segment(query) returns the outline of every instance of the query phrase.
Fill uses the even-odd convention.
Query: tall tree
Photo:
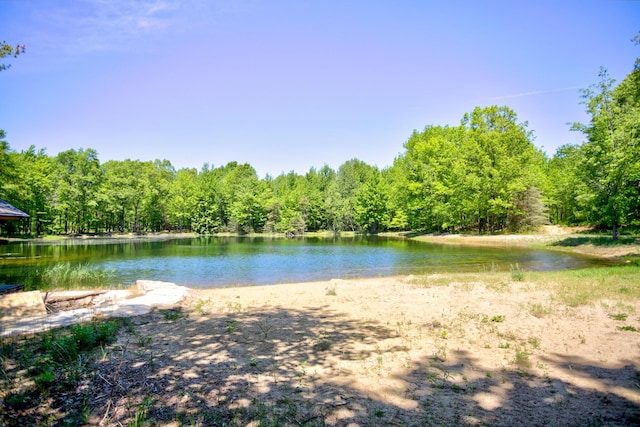
[[[463,141],[463,151],[467,159],[467,174],[466,185],[475,192],[473,212],[477,217],[477,225],[480,232],[488,228],[491,232],[511,226],[517,226],[517,218],[527,214],[519,210],[516,202],[526,191],[530,193],[530,187],[539,188],[541,170],[543,166],[544,156],[532,143],[532,134],[527,129],[527,123],[518,123],[516,113],[507,107],[492,106],[483,108],[476,107],[471,114],[466,114],[462,122],[467,131],[466,136]]]
[[[591,208],[590,219],[612,230],[612,240],[617,240],[620,226],[630,219],[629,215],[638,199],[638,187],[634,184],[640,181],[638,164],[640,157],[640,69],[635,69],[619,86],[614,88],[614,80],[610,78],[606,70],[602,68],[599,74],[599,82],[583,92],[583,101],[591,117],[590,124],[574,124],[574,129],[582,131],[588,139],[581,148],[582,153],[581,176],[588,190],[582,197],[587,199]]]
[[[99,200],[97,196],[103,176],[96,150],[90,149],[81,149],[77,151],[72,149],[59,153],[56,159],[56,180],[54,198],[54,208],[57,214],[60,230],[65,232],[85,232],[97,227],[97,223]]]

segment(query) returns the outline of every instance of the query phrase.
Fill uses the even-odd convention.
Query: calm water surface
[[[29,242],[13,243],[0,247],[0,283],[22,283],[33,290],[41,286],[41,273],[48,266],[61,262],[86,265],[116,271],[111,284],[128,285],[138,279],[161,280],[192,287],[213,287],[235,285],[249,285],[312,281],[336,278],[356,278],[441,272],[481,271],[490,269],[505,270],[517,263],[523,270],[558,270],[610,265],[607,261],[569,254],[539,250],[438,245],[402,239],[371,237],[340,238],[336,239],[318,238],[286,239],[242,237],[236,238],[203,237],[186,239],[117,241],[109,240],[81,240],[50,244]]]

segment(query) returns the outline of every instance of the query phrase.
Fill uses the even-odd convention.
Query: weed
[[[128,427],[141,427],[145,425],[146,416],[148,411],[152,404],[151,400],[147,395],[143,401],[138,407],[134,419],[129,424],[128,422]]]
[[[525,277],[524,272],[520,267],[518,263],[515,264],[510,266],[510,271],[512,280],[520,282],[520,281],[524,281]]]
[[[526,349],[525,347],[520,347],[516,349],[515,358],[515,364],[519,366],[520,367],[527,367],[527,368],[531,366],[531,362],[530,364],[529,359],[530,354],[529,353]]]
[[[139,336],[137,342],[138,347],[143,348],[150,344],[152,342],[152,338],[151,337],[147,337]]]
[[[226,323],[226,333],[230,335],[231,334],[232,334],[238,330],[238,323],[237,321],[232,319],[233,320],[227,320]]]
[[[51,406],[60,395],[65,396],[77,389],[82,378],[90,376],[91,363],[99,354],[90,355],[95,349],[100,348],[104,358],[106,353],[105,346],[115,341],[118,332],[123,323],[118,319],[74,325],[65,329],[60,329],[8,344],[0,345],[0,358],[10,360],[10,366],[17,368],[3,374],[4,380],[13,384],[19,379],[19,389],[5,392],[1,402],[0,425],[4,425],[11,417],[5,418],[7,410],[37,409],[42,414],[37,420],[32,419],[34,425],[53,425],[60,421],[62,425],[76,425],[85,424],[90,413],[88,398],[81,393],[78,399],[71,399],[66,410],[65,420],[60,420],[51,411]],[[25,421],[31,426],[31,421]]]
[[[185,316],[182,312],[182,309],[179,307],[175,309],[165,310],[161,311],[164,317],[165,321],[175,321]]]
[[[491,318],[491,322],[498,323],[504,322],[505,318],[505,316],[503,315],[496,315]]]
[[[20,410],[28,408],[36,397],[34,391],[28,389],[15,392],[9,392],[4,398],[4,405],[10,409],[16,410]]]
[[[306,367],[307,361],[305,360],[300,363],[300,369],[296,374],[299,380],[301,386],[307,374]]]
[[[326,288],[326,290],[325,295],[330,296],[336,296],[337,294],[336,287],[334,284],[334,286]]]
[[[42,393],[46,391],[53,383],[56,379],[53,365],[44,365],[44,371],[37,376],[34,381],[38,390]]]
[[[240,312],[242,308],[242,304],[238,302],[235,302],[227,301],[225,305],[226,305],[228,311],[231,312]]]
[[[549,306],[550,307],[546,307],[539,303],[534,303],[536,304],[530,304],[529,306],[529,310],[530,314],[534,316],[534,317],[541,318],[547,315],[549,315],[553,313],[553,309]]]
[[[630,325],[624,325],[626,326],[621,326],[616,329],[623,331],[640,332],[640,329]]]
[[[527,343],[531,345],[533,347],[531,348],[538,349],[540,346],[540,342],[539,338],[535,337],[529,337],[527,341]]]
[[[438,348],[434,353],[433,359],[443,362],[446,361],[448,352],[447,351],[447,345],[445,344],[438,347]]]
[[[629,314],[623,313],[617,313],[615,314],[609,314],[608,317],[618,321],[624,321],[627,319],[628,315]]]
[[[194,305],[194,310],[202,315],[206,314],[204,307],[210,303],[212,298],[208,297],[209,298],[205,299],[200,298]]]
[[[273,328],[273,324],[268,320],[270,319],[260,319],[257,323],[257,325],[264,337],[264,339],[267,339],[269,334]]]

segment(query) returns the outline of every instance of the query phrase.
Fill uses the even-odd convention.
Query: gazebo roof
[[[4,200],[0,200],[0,220],[17,220],[25,218],[29,218],[29,215],[11,205]]]

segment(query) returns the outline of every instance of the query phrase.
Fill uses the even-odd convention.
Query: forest
[[[608,230],[616,240],[621,228],[640,226],[640,62],[636,62],[633,71],[617,85],[602,68],[597,83],[583,91],[583,103],[589,114],[590,123],[573,125],[573,129],[584,134],[583,144],[561,146],[551,158],[533,145],[534,135],[508,106],[477,107],[463,116],[458,126],[429,125],[411,134],[391,166],[381,169],[354,158],[346,161],[335,170],[326,165],[302,174],[292,172],[260,178],[251,165],[234,162],[218,166],[204,164],[200,170],[192,168],[175,169],[169,160],[144,161],[132,160],[100,162],[97,152],[90,148],[71,149],[52,156],[34,146],[19,152],[11,148],[4,131],[0,131],[0,197],[30,215],[30,219],[3,224],[2,235],[29,235],[128,232],[188,231],[205,234],[224,232],[248,233],[259,232],[298,235],[310,231],[355,231],[373,233],[385,231],[416,230],[428,232],[469,232],[486,233],[531,231],[546,223],[574,225],[583,224]]]

